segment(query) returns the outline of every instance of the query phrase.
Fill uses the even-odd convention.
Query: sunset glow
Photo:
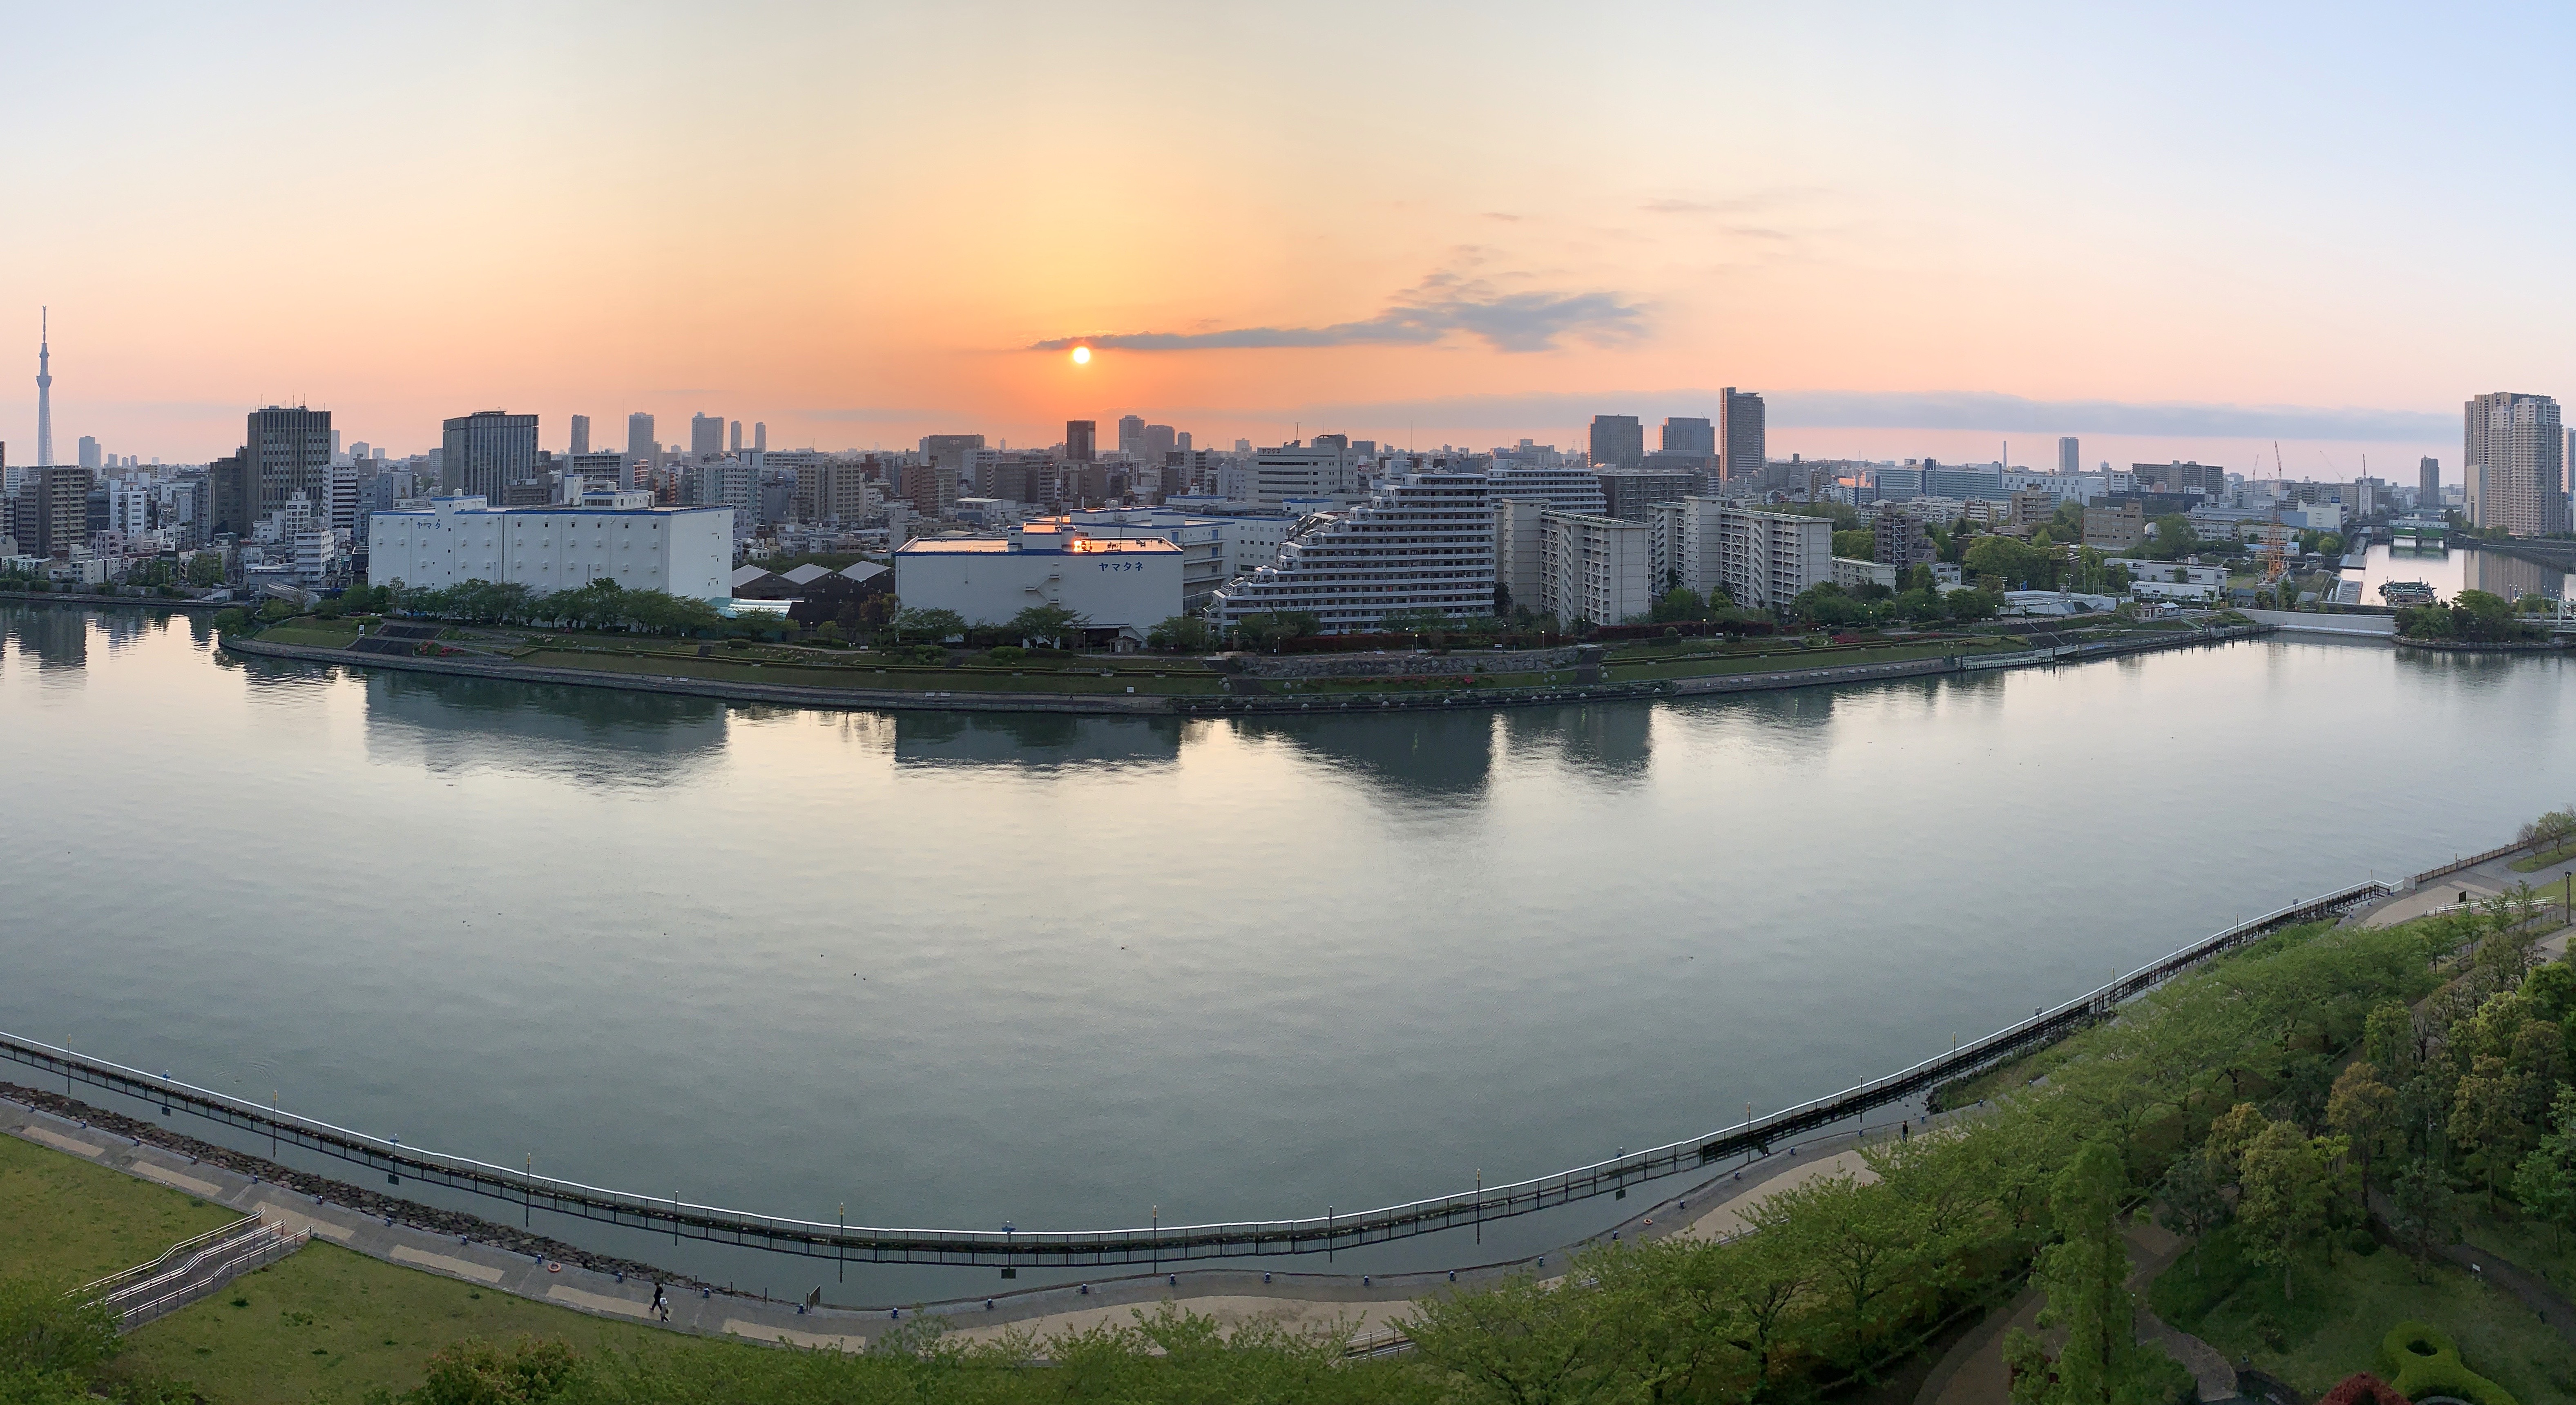
[[[1593,413],[1707,414],[1718,386],[1765,390],[1778,451],[2030,458],[2069,433],[2095,458],[2203,456],[2247,472],[2279,437],[2294,474],[2454,461],[2464,396],[2576,381],[2567,280],[2509,274],[2562,263],[2569,195],[2524,168],[2576,132],[2557,64],[2564,12],[2430,26],[2335,12],[2060,7],[1398,6],[849,6],[787,1],[734,11],[670,5],[346,12],[51,7],[24,15],[16,175],[27,196],[0,277],[22,389],[0,401],[0,438],[27,443],[38,306],[51,304],[58,433],[174,460],[230,451],[245,407],[274,400],[332,407],[349,437],[422,451],[443,416],[496,405],[538,413],[555,448],[571,415],[764,420],[777,444],[871,447],[960,429],[1045,445],[1072,419],[1140,414],[1221,444],[1333,428],[1384,440],[1573,443]],[[1157,74],[1065,121],[1065,75]],[[2511,187],[2512,219],[2470,218],[2461,191]],[[1252,74],[1297,74],[1293,103],[1246,98]],[[242,84],[251,59],[329,82]]]

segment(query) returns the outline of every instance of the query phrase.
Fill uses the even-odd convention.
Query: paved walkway
[[[1127,1321],[1165,1301],[1230,1325],[1265,1319],[1296,1330],[1344,1330],[1357,1339],[1390,1331],[1422,1295],[1546,1268],[1583,1247],[1620,1238],[1721,1237],[1740,1229],[1751,1209],[1769,1196],[1828,1174],[1870,1175],[1856,1152],[1860,1137],[1848,1131],[1826,1134],[1710,1178],[1633,1212],[1628,1219],[1585,1241],[1526,1259],[1447,1271],[1383,1275],[1219,1269],[1137,1274],[923,1306],[970,1339],[988,1339],[1016,1329],[1038,1337]],[[241,1212],[279,1222],[372,1257],[596,1315],[655,1323],[651,1280],[582,1268],[359,1211],[126,1137],[66,1116],[0,1098],[0,1130]],[[791,1301],[674,1290],[668,1300],[671,1330],[858,1351],[917,1309],[825,1307],[803,1310]],[[1883,1139],[1888,1129],[1873,1127],[1868,1139]]]

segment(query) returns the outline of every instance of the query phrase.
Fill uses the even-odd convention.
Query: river
[[[186,618],[0,606],[0,732],[8,747],[0,1027],[424,1146],[690,1201],[857,1223],[1064,1229],[1314,1214],[1520,1178],[1713,1129],[1939,1051],[2261,910],[2499,843],[2530,815],[2576,798],[2565,660],[2406,656],[2381,646],[2271,639],[2086,665],[1709,700],[1344,719],[1195,721],[833,713],[228,659]],[[1559,1242],[1619,1214],[1605,1201],[1465,1244],[1438,1236],[1359,1262],[1432,1264]],[[744,1250],[645,1244],[561,1223],[555,1231],[748,1283],[801,1292],[809,1270]],[[849,1295],[989,1291],[990,1270],[886,1268]]]

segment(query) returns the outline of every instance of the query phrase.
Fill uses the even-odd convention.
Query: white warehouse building
[[[368,583],[438,589],[471,581],[522,585],[539,592],[580,588],[597,579],[612,579],[623,588],[661,590],[677,597],[718,600],[730,597],[733,511],[722,507],[665,508],[652,506],[647,491],[585,493],[582,505],[495,509],[482,496],[435,497],[427,508],[377,512],[370,520]]]
[[[1030,523],[1001,538],[915,538],[894,553],[895,595],[906,608],[953,610],[971,625],[1001,625],[1031,606],[1058,605],[1081,617],[1088,628],[1141,635],[1182,611],[1185,550],[1159,535],[1093,535],[1095,530],[1057,520]]]

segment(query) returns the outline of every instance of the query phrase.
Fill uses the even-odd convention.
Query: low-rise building
[[[2133,550],[2145,538],[2146,518],[2142,505],[2133,501],[2115,505],[2089,506],[2084,509],[2083,546],[2109,551]]]
[[[368,582],[438,589],[471,581],[524,585],[535,591],[575,589],[604,578],[631,589],[652,589],[683,597],[716,600],[729,598],[733,539],[732,509],[720,507],[656,508],[641,490],[588,493],[580,507],[494,508],[480,496],[436,497],[424,508],[373,513],[369,526]]]
[[[1184,549],[1158,535],[1116,535],[1060,520],[1035,521],[997,537],[921,537],[894,551],[894,591],[906,609],[951,609],[973,626],[1000,626],[1031,606],[1055,605],[1074,613],[1090,629],[1139,639],[1156,624],[1182,613]]]

